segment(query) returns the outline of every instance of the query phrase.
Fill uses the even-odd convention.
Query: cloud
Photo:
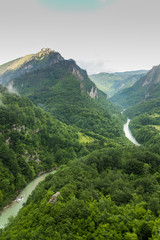
[[[72,11],[70,12],[77,11],[75,12],[88,11],[92,11],[103,7],[118,0],[83,0],[38,0],[38,2],[39,2],[45,6],[50,7],[51,7],[56,10],[67,11]]]
[[[81,68],[86,70],[89,75],[94,74],[96,74],[102,72],[106,72],[110,73],[115,72],[115,69],[111,68],[110,65],[110,61],[108,60],[101,61],[97,60],[87,61],[77,60],[77,63]]]

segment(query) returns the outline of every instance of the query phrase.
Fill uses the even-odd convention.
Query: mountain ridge
[[[160,65],[156,66],[154,66],[147,74],[139,79],[133,86],[122,90],[116,93],[111,99],[112,102],[119,104],[125,108],[128,107],[132,106],[139,103],[144,102],[148,100],[154,100],[158,98],[159,97],[160,85]]]
[[[119,72],[112,73],[108,73],[104,72],[90,75],[91,80],[96,84],[98,88],[105,92],[105,93],[111,97],[112,96],[118,91],[121,89],[132,86],[135,82],[139,80],[147,71],[148,70],[139,70],[135,71]]]
[[[39,69],[44,68],[47,66],[51,66],[58,62],[62,60],[64,60],[64,58],[57,52],[48,48],[42,48],[41,51],[35,54],[33,54],[27,55],[11,61],[0,66],[0,81],[2,84],[6,84],[11,80],[22,75],[26,73],[32,72]]]

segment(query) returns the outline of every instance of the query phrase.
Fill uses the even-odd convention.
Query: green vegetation
[[[94,239],[98,240],[115,239],[124,240],[139,239],[143,240],[152,239],[158,239],[160,218],[160,206],[159,202],[160,182],[159,165],[160,167],[160,156],[157,154],[150,153],[142,147],[133,147],[125,148],[118,146],[114,147],[95,151],[86,157],[71,162],[66,166],[61,167],[55,175],[48,176],[45,181],[39,185],[29,198],[25,206],[14,220],[12,220],[1,236],[1,240],[38,239],[50,239],[54,240],[63,239],[79,239],[88,240]],[[56,192],[61,192],[58,197],[56,203],[50,203],[49,201]]]
[[[158,95],[159,88],[151,88],[150,81],[154,74],[152,72],[142,78],[131,88],[127,88],[115,96],[117,102],[124,107],[134,105],[126,110],[125,114],[132,119],[130,126],[132,131],[138,142],[143,144],[137,148],[124,137],[123,124],[125,118],[106,97],[88,77],[86,72],[78,67],[73,60],[65,61],[59,54],[47,49],[33,56],[31,61],[27,57],[16,61],[13,65],[12,71],[4,72],[6,66],[12,68],[10,63],[0,68],[4,73],[2,77],[5,83],[11,79],[10,85],[25,97],[10,93],[5,87],[0,86],[0,209],[19,193],[17,192],[22,188],[39,173],[58,166],[56,174],[47,176],[44,182],[39,184],[15,219],[10,219],[10,223],[0,233],[0,240],[33,240],[37,239],[56,240],[146,240],[159,240],[160,208],[160,107],[160,101]]]
[[[154,100],[148,100],[135,105],[129,108],[125,111],[125,114],[133,120],[130,123],[130,127],[134,135],[138,142],[146,145],[152,150],[158,152],[160,152],[158,149],[159,149],[160,139],[159,131],[160,121],[160,98],[158,98]]]
[[[147,94],[147,86],[141,87],[141,80],[139,80],[131,87],[126,88],[118,92],[112,97],[110,99],[112,102],[117,104],[123,107],[124,108],[129,108],[127,107],[132,106],[140,102],[145,99],[145,97]]]
[[[66,164],[68,160],[70,160],[78,156],[82,156],[89,151],[85,146],[85,141],[80,141],[78,130],[72,128],[52,118],[41,109],[36,107],[27,98],[18,96],[18,95],[10,93],[6,88],[0,86],[0,117],[0,172],[0,208],[7,204],[17,193],[23,187],[40,172],[44,170],[48,170],[61,164]]]
[[[11,81],[15,78],[25,74],[25,73],[32,72],[39,69],[43,69],[49,66],[52,66],[59,61],[63,60],[63,59],[59,53],[51,50],[52,49],[42,49],[41,51],[35,54],[31,54],[17,59],[4,64],[0,66],[0,82],[5,85],[10,81]]]
[[[111,101],[122,106],[123,108],[127,108],[128,107],[133,106],[136,104],[140,104],[146,101],[153,101],[159,98],[160,86],[160,82],[159,78],[160,74],[160,65],[153,67],[146,75],[141,78],[131,87],[127,88],[116,93],[111,99]]]
[[[159,132],[160,130],[160,126],[154,125],[150,125],[151,127],[155,127]]]
[[[148,72],[144,70],[139,70],[141,71],[122,72],[112,73],[101,73],[90,75],[91,80],[96,84],[99,89],[106,93],[109,97],[113,96],[116,92],[125,88],[130,87],[137,81],[145,74]]]
[[[79,140],[80,143],[91,143],[95,140],[94,139],[81,133],[82,132],[78,132]]]
[[[125,112],[127,116],[130,116],[128,117],[132,118],[136,116],[139,116],[141,114],[150,112],[151,114],[155,114],[159,112],[160,104],[160,98],[158,98],[154,100],[148,100],[140,103],[128,108]]]
[[[88,77],[85,71],[81,70],[75,63],[72,59],[69,61],[61,61],[52,67],[30,73],[15,79],[13,87],[21,94],[28,97],[32,101],[38,106],[42,108],[53,116],[57,118],[64,123],[76,126],[82,130],[86,135],[90,135],[90,131],[108,138],[118,137],[122,136],[123,117],[107,99],[105,94],[99,90],[97,90],[97,94],[94,99],[90,97],[89,94],[91,90],[96,91],[96,87]],[[71,73],[75,71],[75,74]]]

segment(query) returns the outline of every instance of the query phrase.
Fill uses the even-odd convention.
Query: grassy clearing
[[[83,134],[84,133],[78,132],[79,140],[80,143],[91,143],[95,140],[94,139],[88,136]]]
[[[148,125],[153,127],[157,130],[160,131],[160,126],[158,125]]]
[[[160,117],[160,114],[155,113],[150,116],[153,118],[155,118]]]

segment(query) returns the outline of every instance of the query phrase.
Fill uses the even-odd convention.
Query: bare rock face
[[[48,48],[42,48],[41,51],[35,54],[28,55],[24,57],[22,57],[9,63],[8,62],[8,66],[4,71],[0,70],[0,82],[4,83],[2,84],[6,84],[10,81],[23,75],[27,73],[33,72],[33,71],[48,67],[48,66],[52,66],[57,63],[64,60],[64,58],[57,52]],[[1,67],[0,65],[0,69],[2,69],[3,65]]]
[[[143,87],[147,85],[153,84],[157,84],[160,83],[160,65],[153,67],[151,71],[147,72],[149,73],[147,74],[145,79],[142,84]]]
[[[94,89],[93,86],[89,94],[91,98],[95,98],[93,99],[98,98],[97,88],[96,87],[94,91]]]
[[[60,192],[55,193],[51,198],[50,197],[49,203],[55,204],[57,201],[57,197],[59,196]]]
[[[76,76],[76,77],[82,81],[84,80],[84,78],[82,74],[81,74],[79,70],[74,67],[72,71],[72,74]]]

